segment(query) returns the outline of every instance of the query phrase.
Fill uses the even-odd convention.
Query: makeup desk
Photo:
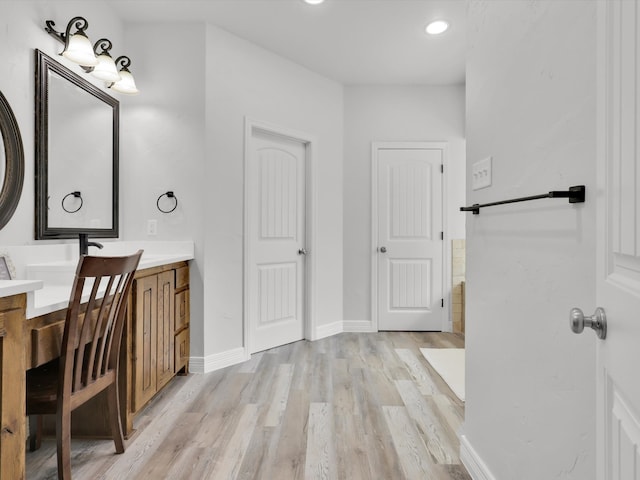
[[[188,373],[189,351],[189,261],[193,258],[192,254],[144,256],[136,273],[129,300],[121,352],[119,383],[122,427],[126,437],[133,433],[133,417],[178,373]],[[0,413],[1,419],[0,444],[0,479],[20,480],[25,478],[26,421],[25,416],[25,372],[59,356],[64,324],[71,285],[49,284],[46,280],[0,280]],[[72,433],[80,436],[102,438],[109,435],[110,430],[106,421],[96,415],[105,399],[98,395],[92,404],[74,411],[75,427],[72,421]],[[59,276],[62,269],[69,269],[69,264],[49,264],[53,275]],[[43,264],[32,267],[45,278],[47,266]]]

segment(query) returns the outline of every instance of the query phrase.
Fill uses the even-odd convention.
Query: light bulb
[[[442,33],[446,31],[449,27],[448,21],[440,20],[435,21],[431,22],[427,25],[425,29],[426,33],[433,35],[437,35]]]

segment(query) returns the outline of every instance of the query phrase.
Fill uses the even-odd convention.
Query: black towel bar
[[[586,186],[583,185],[569,187],[568,191],[551,191],[545,194],[531,196],[512,199],[489,203],[483,204],[476,204],[466,207],[460,207],[460,211],[471,211],[475,215],[479,214],[481,208],[505,204],[548,198],[568,198],[570,203],[585,203]]]

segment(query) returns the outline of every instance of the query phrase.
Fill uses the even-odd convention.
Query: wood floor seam
[[[458,435],[464,419],[464,406],[421,355],[419,348],[464,347],[464,337],[459,334],[423,332],[380,332],[376,333],[344,333],[313,342],[301,341],[255,354],[247,362],[207,374],[193,374],[173,379],[134,421],[135,432],[122,455],[115,455],[112,440],[73,439],[71,465],[74,480],[122,479],[217,480],[379,480],[467,480],[471,478],[460,463]],[[55,439],[45,438],[41,450],[27,453],[27,478],[38,480],[56,478]]]

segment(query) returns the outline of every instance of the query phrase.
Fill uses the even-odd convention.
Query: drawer
[[[61,321],[52,324],[41,326],[31,329],[31,358],[27,358],[28,368],[33,368],[43,364],[60,356],[62,340],[65,322]]]
[[[174,351],[175,367],[174,372],[177,373],[184,368],[185,369],[184,373],[188,373],[188,367],[190,351],[190,331],[188,328],[175,335],[175,340],[174,344],[175,352]]]
[[[0,311],[7,311],[15,309],[26,309],[26,294],[21,294],[5,297],[0,297]]]
[[[185,287],[189,285],[189,266],[181,267],[175,270],[175,288],[178,289]]]
[[[175,300],[174,304],[175,312],[175,319],[174,330],[176,333],[188,325],[190,320],[190,297],[189,290],[185,290],[180,292],[175,295]]]

